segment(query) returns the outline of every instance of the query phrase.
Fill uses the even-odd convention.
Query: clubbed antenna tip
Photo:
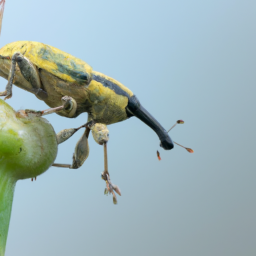
[[[194,150],[189,148],[184,148],[190,153],[194,153]]]
[[[184,121],[180,119],[181,120],[177,120],[175,124],[166,132],[168,132],[174,128],[177,124],[184,124]],[[187,148],[175,142],[174,141],[175,144],[186,149],[189,153],[194,153],[193,149],[189,148]],[[157,156],[160,161],[161,159],[160,154],[158,150],[157,152]]]
[[[159,162],[161,159],[160,154],[158,150],[157,151],[157,155]]]

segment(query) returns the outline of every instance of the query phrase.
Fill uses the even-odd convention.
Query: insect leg
[[[58,107],[48,109],[41,111],[37,111],[29,109],[25,109],[25,113],[28,115],[43,116],[49,114],[51,114],[57,112],[61,110],[65,110],[68,114],[69,116],[73,116],[75,113],[77,108],[77,104],[75,100],[71,97],[67,96],[65,96],[61,99],[63,103],[63,105]]]
[[[65,129],[61,131],[57,134],[57,140],[58,144],[60,144],[67,140],[68,139],[76,132],[82,128],[89,128],[89,129],[96,123],[92,120],[83,125],[77,128],[76,128]]]
[[[108,166],[107,147],[107,143],[109,139],[109,132],[106,125],[97,123],[92,128],[92,132],[94,140],[99,144],[104,146],[104,170],[102,174],[101,175],[102,179],[105,180],[106,184],[106,187],[104,193],[105,194],[111,193],[113,196],[113,203],[117,205],[117,201],[116,196],[114,192],[115,192],[121,196],[121,193],[119,188],[111,182],[110,177],[110,175],[108,171]]]
[[[72,166],[69,164],[63,164],[53,163],[52,166],[56,167],[69,168]]]
[[[21,53],[18,52],[14,53],[11,59],[11,66],[9,74],[8,81],[6,88],[6,91],[0,93],[0,96],[6,96],[5,99],[11,98],[12,94],[12,86],[15,74],[16,62],[18,65],[21,73],[26,80],[31,84],[31,88],[27,88],[25,89],[29,91],[34,94],[35,94],[35,96],[41,100],[45,100],[48,96],[46,92],[41,88],[41,83],[37,69],[30,60],[25,57],[21,54]],[[10,59],[10,57],[8,56],[0,56],[0,58],[5,59]]]
[[[82,166],[86,159],[88,158],[89,154],[89,148],[88,139],[90,131],[90,129],[88,128],[86,128],[84,133],[80,139],[77,143],[75,149],[75,151],[73,155],[73,162],[71,167],[69,168],[73,169],[77,169]]]
[[[89,154],[89,148],[88,139],[90,131],[90,128],[87,126],[84,133],[83,134],[79,141],[77,142],[74,154],[73,155],[73,162],[71,165],[65,164],[61,164],[55,163],[51,166],[60,167],[61,167],[73,169],[77,169],[82,166],[86,159],[88,158]],[[59,138],[61,138],[63,137],[61,136],[67,132],[64,130],[57,134],[57,141],[59,136]],[[75,133],[72,131],[68,134],[69,136],[67,139],[73,135]],[[76,131],[81,128],[82,127],[80,127],[76,129]],[[58,141],[60,141],[59,144],[62,142],[61,139]],[[88,122],[89,126],[91,122]]]
[[[6,86],[6,90],[4,92],[0,92],[0,96],[7,96],[3,99],[8,99],[12,97],[12,85],[15,73],[16,61],[15,55],[14,55],[11,60],[11,66],[9,75],[8,80],[8,82]],[[1,58],[8,59],[8,58],[10,59],[9,57],[1,56]]]
[[[113,203],[116,204],[117,204],[117,200],[116,196],[114,192],[121,196],[121,192],[118,186],[113,184],[110,179],[110,176],[108,170],[107,150],[107,142],[105,142],[104,145],[104,171],[101,175],[102,179],[105,180],[106,184],[106,187],[104,193],[105,194],[110,193],[108,194],[112,193],[113,197]]]

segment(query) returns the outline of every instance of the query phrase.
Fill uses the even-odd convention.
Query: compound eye
[[[109,137],[109,134],[107,134],[107,137]]]
[[[90,75],[88,73],[84,72],[84,73],[77,74],[77,79],[84,83],[86,83],[88,85],[90,83],[91,79]]]

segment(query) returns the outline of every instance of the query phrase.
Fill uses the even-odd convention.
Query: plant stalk
[[[4,170],[4,167],[0,165],[0,256],[4,256],[9,226],[12,207],[13,198],[16,182],[8,173],[8,171]]]

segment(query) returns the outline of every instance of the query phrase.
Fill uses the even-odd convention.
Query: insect
[[[107,162],[107,150],[106,145],[108,140],[105,135],[108,134],[106,125],[112,124],[123,121],[133,116],[135,116],[155,131],[159,138],[162,146],[165,150],[169,150],[173,148],[173,143],[167,132],[160,124],[141,104],[132,91],[119,82],[99,72],[94,71],[86,62],[75,57],[56,48],[42,43],[29,41],[18,41],[7,45],[0,49],[0,76],[8,80],[6,88],[0,95],[8,99],[12,97],[12,86],[13,84],[35,95],[40,100],[42,100],[51,108],[44,111],[38,111],[26,110],[27,114],[40,116],[53,113],[69,118],[74,118],[84,112],[88,112],[88,119],[86,124],[76,129],[65,129],[58,134],[58,142],[61,143],[71,136],[82,127],[86,128],[84,133],[78,142],[76,146],[72,164],[53,164],[53,166],[75,169],[80,167],[89,155],[88,137],[91,130],[93,130],[95,135],[94,138],[97,143],[104,145],[105,148],[104,161]],[[105,164],[105,169],[102,176],[107,184],[108,191],[112,193],[114,186],[110,184],[110,180],[108,171]],[[5,0],[1,0],[0,4],[2,8],[0,12],[0,18],[2,20]],[[100,127],[105,129],[97,129]]]

